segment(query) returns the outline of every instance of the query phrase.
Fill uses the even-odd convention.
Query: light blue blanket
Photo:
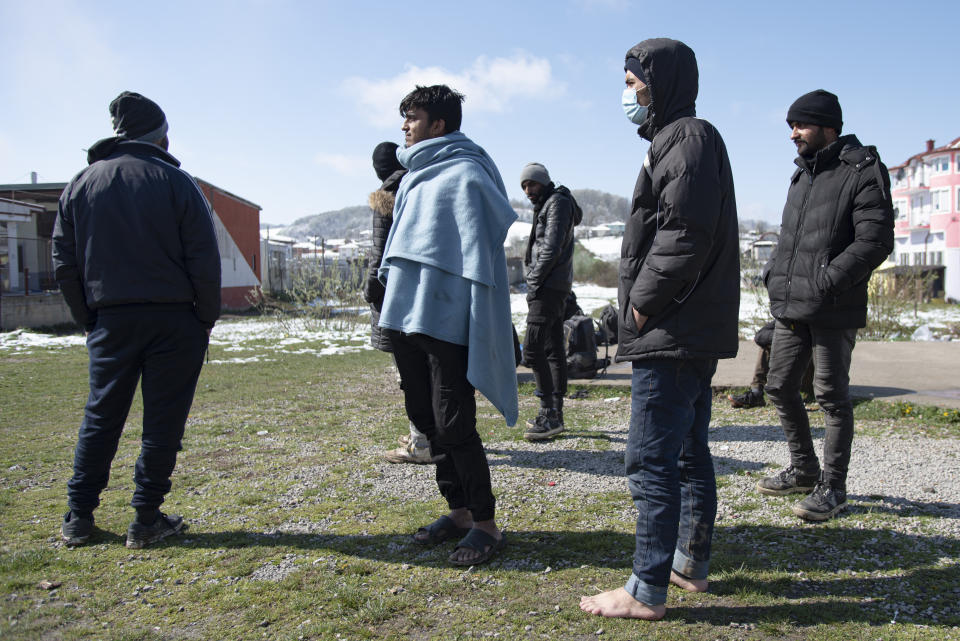
[[[413,331],[419,331],[444,340],[442,328],[431,328],[438,314],[423,304],[430,296],[405,297],[391,301],[390,272],[411,263],[432,268],[469,281],[467,313],[468,379],[504,416],[508,425],[515,425],[518,414],[517,382],[505,254],[503,245],[508,229],[517,217],[509,203],[499,171],[485,151],[459,131],[427,140],[397,151],[398,160],[410,170],[404,177],[397,192],[393,224],[385,246],[379,278],[388,284],[383,309],[395,309],[407,305],[401,321],[398,314],[393,319]],[[404,296],[395,290],[392,296]]]

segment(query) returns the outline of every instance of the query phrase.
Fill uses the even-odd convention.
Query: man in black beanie
[[[853,435],[853,410],[849,394],[849,371],[857,330],[866,325],[867,285],[871,273],[893,250],[893,213],[888,172],[874,146],[863,146],[854,135],[842,135],[842,112],[837,96],[822,89],[802,95],[790,106],[786,117],[798,155],[783,214],[779,243],[763,271],[775,324],[766,390],[778,412],[789,446],[790,462],[780,473],[759,480],[757,490],[766,495],[810,494],[791,509],[803,519],[823,522],[846,508],[846,482]],[[812,355],[814,366],[814,392],[824,414],[825,432],[822,469],[814,450],[808,418],[800,393],[801,379]]]
[[[75,176],[61,195],[53,236],[53,256],[56,278],[75,321],[86,330],[90,363],[89,394],[75,452],[74,473],[68,484],[68,507],[61,528],[62,539],[70,546],[85,543],[93,532],[93,512],[99,503],[138,382],[143,392],[142,449],[134,470],[135,489],[131,504],[138,514],[127,532],[126,547],[139,549],[184,529],[183,517],[164,514],[158,509],[172,486],[170,482],[210,333],[220,311],[220,259],[211,211],[196,182],[168,152],[167,121],[159,105],[139,94],[124,91],[109,106],[116,136],[97,141],[88,152],[88,167]]]
[[[371,309],[371,345],[378,350],[392,353],[393,349],[390,341],[378,324],[386,287],[378,280],[378,272],[381,266],[383,252],[393,221],[393,212],[397,192],[402,178],[408,171],[397,160],[398,144],[387,141],[377,144],[372,155],[373,167],[377,176],[382,182],[381,186],[369,195],[368,204],[373,211],[372,228],[372,247],[368,259],[367,276],[364,285],[363,294]],[[432,455],[428,438],[416,426],[412,421],[408,421],[409,433],[399,436],[399,445],[384,452],[384,458],[391,463],[431,464],[438,459]]]
[[[531,162],[523,167],[520,178],[521,187],[534,207],[533,221],[524,259],[524,271],[528,288],[527,297],[528,310],[526,335],[523,349],[524,359],[533,371],[541,406],[536,418],[528,419],[524,437],[527,441],[536,441],[552,438],[564,430],[563,413],[563,400],[567,387],[567,367],[563,333],[565,304],[573,283],[574,229],[582,220],[583,213],[569,189],[562,185],[555,185],[545,167],[541,163]]]

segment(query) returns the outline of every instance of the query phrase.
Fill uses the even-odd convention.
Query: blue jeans
[[[716,368],[716,360],[671,360],[636,360],[633,365],[631,419],[625,459],[629,487],[638,512],[633,574],[624,588],[637,600],[648,605],[660,605],[665,603],[671,569],[687,578],[705,579],[708,573],[711,543],[717,506],[716,487],[712,458],[708,447],[708,433],[712,401],[711,380]]]

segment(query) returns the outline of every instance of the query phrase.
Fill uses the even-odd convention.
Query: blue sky
[[[899,164],[933,138],[939,146],[960,135],[960,47],[957,40],[960,2],[935,0],[913,5],[900,1],[850,2],[629,2],[625,0],[558,0],[554,2],[412,2],[174,1],[159,3],[0,0],[0,183],[28,182],[31,170],[48,182],[65,182],[84,166],[86,147],[111,133],[107,105],[121,90],[138,91],[160,103],[170,122],[171,151],[189,172],[263,206],[260,220],[280,225],[320,211],[362,204],[377,185],[369,157],[380,140],[402,141],[398,102],[417,83],[446,82],[466,95],[462,131],[488,150],[498,165],[512,197],[522,197],[517,178],[522,166],[531,159],[544,163],[559,183],[629,196],[647,147],[621,112],[625,50],[647,37],[667,36],[683,40],[696,51],[700,67],[698,115],[714,123],[726,140],[734,171],[740,217],[778,221],[794,156],[784,118],[787,107],[798,95],[821,87],[838,94],[844,111],[844,131],[877,146],[887,165]]]

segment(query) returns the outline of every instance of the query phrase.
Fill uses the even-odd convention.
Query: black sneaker
[[[140,549],[181,531],[186,528],[182,517],[178,515],[168,515],[158,512],[158,516],[152,525],[145,525],[136,520],[129,526],[127,534],[126,547],[132,549]]]
[[[792,507],[793,513],[804,519],[814,521],[826,521],[847,507],[845,490],[833,487],[826,482],[820,481],[816,485],[812,493],[807,497]]]
[[[564,427],[559,417],[558,411],[554,409],[544,409],[536,418],[533,426],[528,428],[523,435],[525,439],[531,441],[548,439],[564,431]]]
[[[64,515],[61,527],[61,536],[66,545],[71,547],[81,545],[87,542],[93,532],[94,526],[93,515],[89,518],[84,518],[76,516],[71,510]]]
[[[775,496],[785,495],[793,493],[805,493],[813,490],[819,479],[819,471],[808,475],[801,472],[791,465],[775,475],[762,478],[756,485],[757,490],[763,494]]]
[[[763,392],[761,391],[748,390],[744,393],[739,395],[728,395],[727,397],[733,408],[749,408],[762,407],[766,405]]]
[[[525,421],[528,430],[535,427],[540,416],[545,412],[545,408],[541,408],[537,415],[531,418],[529,418]]]

